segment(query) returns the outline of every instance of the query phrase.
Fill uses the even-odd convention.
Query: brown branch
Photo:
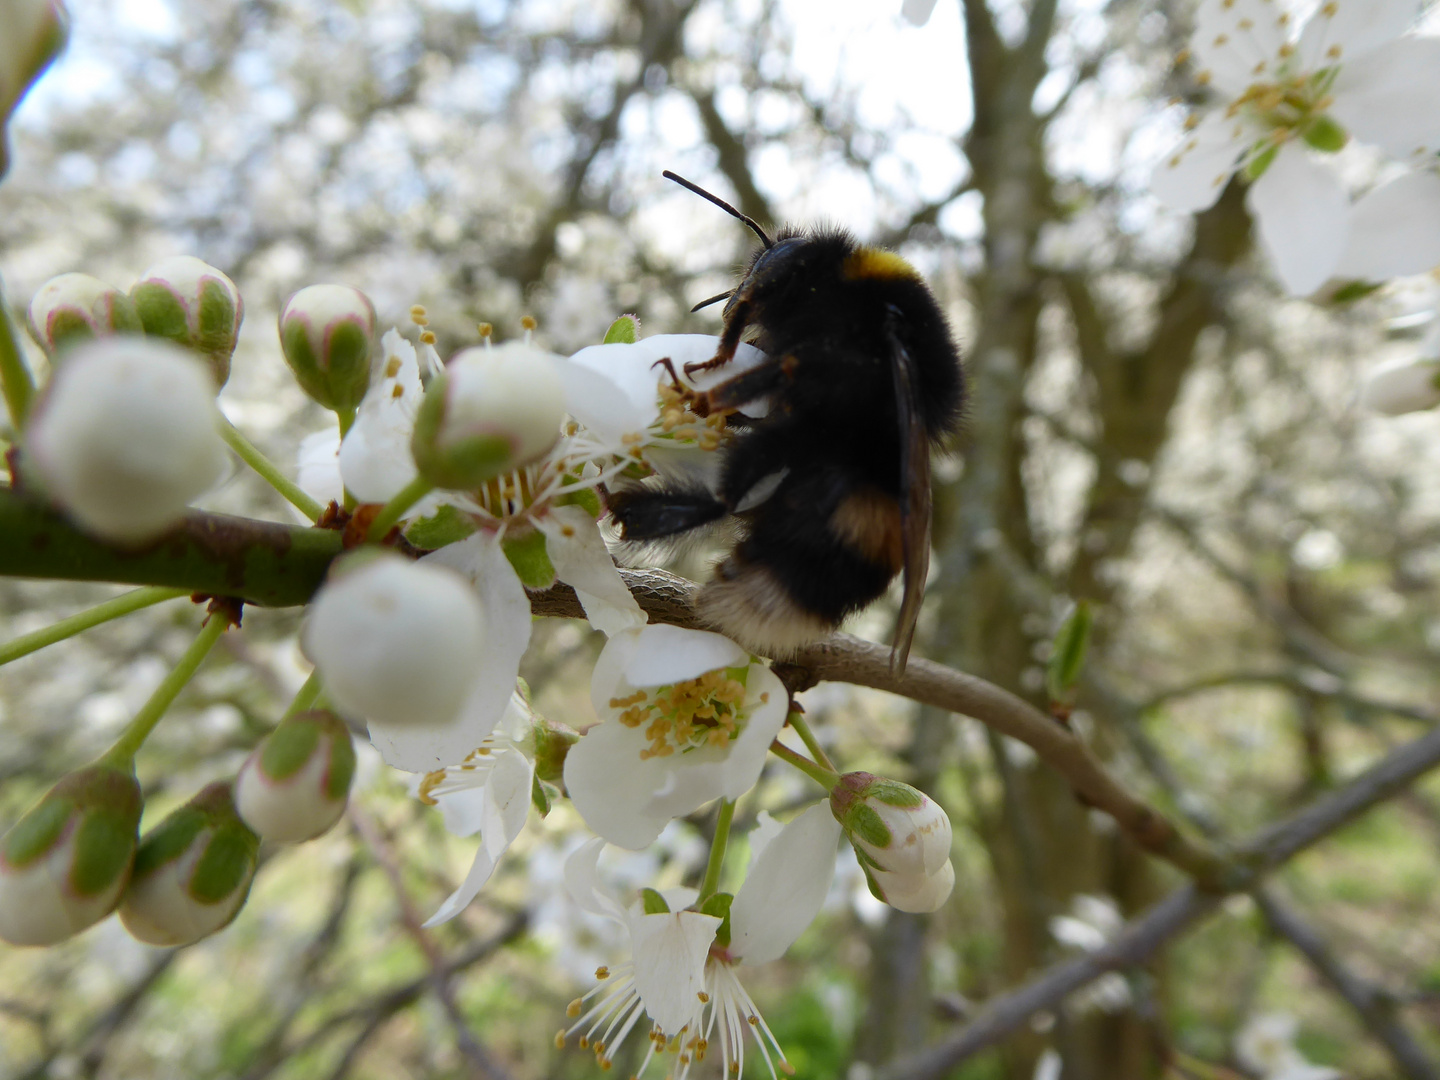
[[[1056,1008],[1063,999],[1108,972],[1134,968],[1217,907],[1220,899],[1188,883],[1124,927],[1118,935],[1100,949],[1046,970],[1026,984],[984,1006],[971,1024],[939,1043],[878,1072],[878,1080],[940,1080],[960,1062],[1024,1027],[1033,1015]],[[1440,766],[1440,731],[1432,731],[1399,749],[1327,797],[1319,799],[1289,819],[1260,832],[1238,847],[1254,875],[1236,887],[1255,889],[1259,875],[1278,866],[1374,806],[1389,799],[1430,769]]]

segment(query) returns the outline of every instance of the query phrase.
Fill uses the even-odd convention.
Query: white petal
[[[656,687],[696,678],[712,670],[746,665],[749,655],[737,644],[722,635],[713,632],[693,630],[666,624],[643,627],[639,633],[635,650],[624,669],[624,680],[633,687]]]
[[[612,635],[603,648],[592,671],[591,698],[596,715],[603,721],[616,713],[616,709],[609,704],[612,698],[629,696],[632,688],[625,679],[624,673],[640,646],[640,630],[636,628]]]
[[[901,11],[902,16],[914,26],[923,26],[928,20],[938,0],[904,0]]]
[[[1440,79],[1440,38],[1407,36],[1391,42],[1342,67],[1332,90],[1334,101],[1329,112],[1358,138],[1377,145],[1402,159],[1433,152],[1440,147]]]
[[[474,763],[473,770],[466,775],[467,782],[473,782],[475,786],[448,792],[435,797],[436,805],[441,812],[444,825],[447,831],[458,837],[470,837],[480,832],[486,821],[489,799],[485,786],[488,782],[498,756],[492,754]]]
[[[1440,264],[1440,175],[1425,171],[1407,174],[1368,193],[1352,207],[1347,244],[1336,271],[1339,277],[1379,282],[1392,277],[1422,273]]]
[[[643,432],[656,417],[655,387],[650,387],[648,400],[642,403],[632,396],[639,386],[624,388],[603,371],[582,360],[582,353],[558,365],[565,389],[565,407],[568,414],[606,441],[618,444],[625,434]],[[614,348],[614,346],[590,346],[589,350]]]
[[[348,489],[364,502],[385,502],[415,478],[416,471],[410,447],[415,415],[423,392],[414,346],[392,329],[385,334],[373,365],[372,384],[341,447],[339,460],[341,472]]]
[[[343,500],[343,487],[338,458],[340,443],[338,428],[328,428],[308,435],[302,440],[297,453],[297,483],[304,492],[323,505]]]
[[[747,963],[756,964],[779,958],[818,914],[834,876],[836,847],[841,827],[832,814],[827,800],[813,805],[785,826],[752,863],[751,868],[731,907],[732,937],[730,951]]]
[[[1302,70],[1313,71],[1341,62],[1349,63],[1402,34],[1417,21],[1421,8],[1419,0],[1337,0],[1320,4],[1305,26],[1297,45],[1297,55]]]
[[[471,868],[461,885],[444,901],[433,915],[422,924],[424,928],[431,928],[450,920],[466,908],[477,896],[492,874],[497,860],[482,846],[478,847]]]
[[[1273,77],[1279,61],[1279,52],[1286,39],[1286,23],[1281,21],[1283,13],[1279,5],[1267,0],[1205,0],[1196,11],[1196,29],[1189,43],[1199,72],[1209,74],[1211,85],[1229,97],[1240,95],[1251,83]]]
[[[1345,245],[1349,205],[1345,192],[1332,171],[1312,159],[1298,144],[1286,143],[1262,177],[1251,185],[1245,200],[1255,218],[1260,238],[1280,281],[1293,296],[1309,295],[1332,276]]]
[[[953,889],[955,877],[952,861],[947,861],[939,872],[929,876],[892,874],[872,869],[871,875],[883,893],[888,904],[898,910],[914,913],[927,913],[936,911],[944,904]]]
[[[605,845],[604,839],[598,837],[587,841],[567,858],[564,867],[564,881],[566,890],[572,899],[582,910],[615,920],[623,925],[627,922],[624,909],[601,887],[598,869],[598,860]]]
[[[573,586],[591,625],[609,635],[646,625],[647,618],[623,581],[606,547],[595,520],[579,506],[562,506],[553,508],[536,523],[545,534],[547,553],[559,579]]]
[[[591,728],[567,754],[564,767],[565,786],[572,803],[588,827],[609,842],[632,851],[645,848],[659,836],[673,815],[652,806],[652,793],[671,784],[673,770],[660,758],[639,759],[639,753],[647,743],[642,735],[615,721]],[[690,810],[716,796],[702,790]]]
[[[1151,179],[1151,192],[1165,205],[1182,212],[1196,212],[1206,209],[1216,201],[1235,170],[1241,154],[1258,136],[1241,118],[1227,119],[1220,109],[1205,115],[1194,129],[1157,164]]]
[[[1433,408],[1440,404],[1440,361],[1408,358],[1383,365],[1369,374],[1362,387],[1359,402],[1362,408],[1386,415],[1396,415]]]
[[[674,1035],[696,1016],[700,1004],[699,995],[704,989],[704,967],[720,918],[689,911],[637,915],[629,920],[634,954],[635,987],[651,1019],[668,1035]]]
[[[760,811],[757,815],[755,826],[748,835],[749,851],[748,869],[753,869],[765,848],[780,834],[784,826],[767,811]]]

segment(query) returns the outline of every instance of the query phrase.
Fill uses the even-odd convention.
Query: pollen
[[[399,357],[393,355],[388,357],[384,371],[385,377],[393,378],[399,371],[401,367],[401,361]]]
[[[404,388],[398,384],[394,386],[392,393],[392,398],[400,398],[404,396]]]
[[[428,325],[428,317],[426,308],[420,304],[416,304],[411,306],[409,313],[413,324],[422,327]]]
[[[532,332],[538,328],[538,323],[536,319],[530,315],[526,315],[521,317],[521,323],[522,329],[528,332]]]
[[[610,707],[619,710],[619,722],[629,728],[641,730],[649,745],[639,753],[641,760],[668,757],[709,746],[725,746],[739,736],[744,718],[742,711],[745,695],[745,684],[732,675],[732,669],[708,672],[695,679],[656,688],[653,692],[641,689],[626,697],[610,698]]]
[[[420,341],[425,344],[430,345],[434,345],[437,340],[436,336],[433,331],[426,329],[420,335]]]
[[[487,344],[493,336],[493,325],[488,322],[481,322],[477,324],[477,333]]]
[[[598,967],[595,972],[595,978],[602,981],[608,979],[610,976],[610,969],[606,966],[603,965]]]
[[[579,1016],[583,1006],[583,1000],[579,998],[573,1000],[567,1005],[566,1012],[567,1017],[574,1018]]]

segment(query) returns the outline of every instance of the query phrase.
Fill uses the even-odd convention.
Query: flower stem
[[[289,718],[312,707],[320,697],[323,689],[318,669],[312,671],[310,675],[302,686],[297,692],[285,712],[284,717]]]
[[[813,779],[828,791],[833,790],[839,779],[838,774],[832,769],[823,768],[776,740],[770,745],[770,751],[778,757],[792,765]]]
[[[721,799],[714,836],[704,878],[701,885],[698,902],[703,902],[718,891],[721,872],[735,809],[735,801]]]
[[[797,711],[792,711],[787,718],[787,722],[796,732],[802,740],[817,764],[833,772],[838,772],[832,761],[817,740],[803,714]]]
[[[352,427],[357,415],[357,410],[352,407],[342,410],[336,410],[339,432],[342,441]]]
[[[18,433],[23,429],[35,395],[35,386],[32,374],[24,360],[18,336],[2,293],[0,293],[0,383],[14,430]]]
[[[106,754],[104,759],[114,762],[129,762],[179,693],[193,676],[212,648],[231,623],[223,613],[216,611],[211,614],[192,643],[169,674],[165,677],[116,742]]]
[[[217,424],[220,435],[231,449],[282,496],[312,521],[318,520],[324,508],[289,479],[227,419],[221,415]]]
[[[152,586],[136,589],[75,614],[48,626],[0,645],[0,666],[111,620],[166,600],[175,599],[189,595],[189,589],[156,587]]]
[[[409,509],[432,490],[434,486],[418,474],[409,484],[387,502],[372,521],[366,539],[371,542],[379,542],[401,519],[405,513]]]

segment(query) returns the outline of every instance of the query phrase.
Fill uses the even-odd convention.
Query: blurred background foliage
[[[975,0],[942,3],[926,28],[904,27],[890,4],[778,0],[73,0],[73,46],[16,118],[13,170],[0,188],[0,267],[15,314],[48,276],[78,268],[125,288],[156,258],[194,253],[235,278],[248,308],[224,410],[278,461],[326,419],[290,382],[273,330],[279,304],[302,285],[339,280],[368,292],[388,327],[423,303],[444,355],[475,340],[480,320],[509,338],[534,314],[542,343],[563,353],[596,341],[617,313],[638,311],[647,332],[714,332],[719,313],[686,310],[727,285],[752,240],[742,227],[659,177],[668,167],[718,191],[761,222],[832,220],[901,251],[929,277],[964,345],[972,397],[964,436],[937,472],[934,576],[916,651],[1044,702],[1044,659],[1072,601],[1095,604],[1097,633],[1073,719],[1125,782],[1179,817],[1233,839],[1277,819],[1437,721],[1440,440],[1432,414],[1372,419],[1353,407],[1362,372],[1408,347],[1417,301],[1396,287],[1344,308],[1283,299],[1255,254],[1239,189],[1194,221],[1162,212],[1144,191],[1150,163],[1179,129],[1171,100],[1199,93],[1178,53],[1194,14],[1187,2]],[[563,903],[558,870],[579,825],[564,805],[524,835],[476,905],[431,935],[417,927],[465,870],[472,852],[375,760],[366,760],[350,821],[317,843],[269,854],[248,907],[224,934],[178,953],[133,944],[113,920],[48,952],[0,948],[0,1075],[7,1077],[576,1078],[594,1075],[593,1056],[552,1042],[607,945]],[[823,916],[784,960],[754,973],[750,988],[802,1078],[864,1077],[956,1027],[984,1000],[1076,950],[1178,884],[1016,744],[964,718],[829,684],[803,698],[838,761],[907,778],[938,797],[956,822],[956,893],[938,916],[901,915],[870,901],[850,861]],[[1253,900],[1241,896],[1151,964],[1080,996],[947,1075],[968,1080],[1053,1076],[1055,1050],[1068,1080],[1259,1075],[1235,1053],[1236,1033],[1269,1011],[1296,1016],[1302,1053],[1351,1077],[1419,1076],[1378,1039]],[[1282,870],[1270,891],[1430,1054],[1440,1053],[1440,786],[1429,782],[1397,798]],[[98,630],[0,669],[0,817],[11,821],[59,775],[98,754],[186,644],[195,615],[176,604]],[[153,815],[235,768],[304,676],[295,611],[251,610],[139,758]],[[597,644],[581,625],[546,621],[525,663],[541,711],[578,727],[592,721],[586,682]],[[0,631],[7,639],[110,594],[97,587],[0,581]],[[696,872],[708,820],[674,825],[655,852],[618,866],[637,883]],[[204,505],[287,520],[284,504],[235,477]],[[778,769],[740,811],[790,807],[806,791]],[[856,632],[884,639],[894,607],[866,614]]]

